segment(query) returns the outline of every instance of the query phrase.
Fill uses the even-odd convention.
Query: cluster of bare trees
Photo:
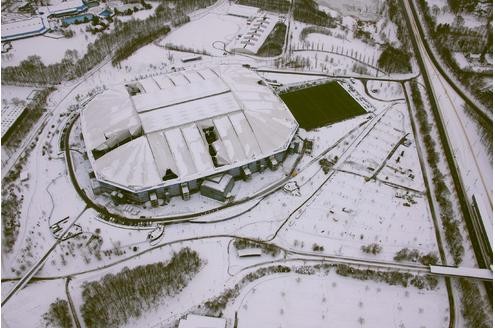
[[[57,298],[55,302],[51,303],[48,311],[43,315],[43,319],[44,319],[48,327],[68,328],[72,328],[73,324],[70,313],[68,302],[64,300]]]
[[[246,285],[251,282],[261,278],[267,275],[277,273],[286,273],[291,272],[291,268],[286,266],[278,265],[277,266],[273,266],[261,268],[255,271],[250,273],[242,278],[234,287],[227,289],[220,295],[209,300],[204,304],[207,310],[209,315],[218,315],[226,306],[229,301],[239,296],[240,290]]]
[[[444,176],[439,169],[439,154],[435,149],[436,143],[431,134],[431,127],[429,118],[424,106],[420,91],[417,84],[411,84],[412,98],[416,112],[416,116],[419,122],[419,128],[427,153],[427,160],[433,173],[434,192],[435,197],[439,204],[441,209],[440,215],[448,246],[456,265],[461,264],[464,253],[463,239],[459,227],[459,220],[455,218],[452,202],[449,198],[451,192],[445,182]]]
[[[301,22],[322,26],[331,27],[337,27],[338,21],[329,15],[325,12],[319,9],[318,4],[313,0],[294,0],[294,12],[293,10],[294,19]]]
[[[113,58],[112,59],[112,63],[114,66],[126,59],[131,55],[137,50],[142,47],[152,42],[157,38],[167,34],[171,29],[167,26],[162,26],[155,30],[151,31],[145,31],[138,33],[135,37],[128,41],[117,49]]]
[[[487,312],[486,306],[483,302],[483,298],[479,290],[477,283],[474,281],[463,278],[460,278],[459,280],[462,293],[462,305],[463,309],[462,311],[463,315],[467,320],[469,327],[483,328],[487,328],[492,327],[491,319]],[[489,297],[492,295],[488,295]]]
[[[421,254],[420,250],[404,248],[398,251],[394,257],[394,261],[402,261],[407,260],[405,261],[419,262],[425,265],[434,265],[438,263],[438,256],[433,252],[425,254]]]
[[[390,285],[401,285],[404,287],[411,285],[421,289],[425,288],[434,289],[438,284],[438,280],[435,276],[429,275],[413,275],[410,273],[394,271],[376,271],[368,269],[359,269],[343,264],[336,264],[336,273],[340,275],[360,280],[371,280],[380,282],[384,282]]]
[[[391,22],[393,22],[397,27],[397,37],[403,46],[404,49],[410,49],[410,41],[408,32],[407,27],[405,23],[406,21],[404,15],[401,10],[399,6],[399,0],[388,0],[387,3],[388,11],[388,16]]]
[[[390,73],[406,73],[411,72],[412,68],[410,62],[411,55],[408,51],[402,48],[396,48],[388,43],[384,45],[383,50],[378,60],[378,66],[382,69]]]
[[[280,249],[275,245],[271,244],[261,243],[241,238],[237,238],[234,242],[234,247],[239,250],[239,249],[254,248],[261,248],[263,252],[264,252],[271,255],[272,256],[276,256],[280,253]]]
[[[285,37],[287,26],[282,23],[277,23],[263,44],[260,48],[257,53],[258,56],[267,57],[277,56],[282,54],[283,49],[285,41]]]
[[[382,250],[383,249],[382,246],[376,243],[371,243],[373,244],[365,245],[361,246],[361,250],[365,253],[371,254],[375,255],[380,253]]]
[[[162,262],[136,267],[132,269],[125,268],[120,272],[114,275],[108,274],[99,281],[90,282],[83,285],[81,314],[87,327],[100,327],[104,328],[119,327],[126,323],[131,318],[138,318],[145,311],[156,305],[162,297],[176,295],[187,285],[189,280],[201,269],[201,259],[196,252],[188,248],[184,248],[173,256],[167,264]]]

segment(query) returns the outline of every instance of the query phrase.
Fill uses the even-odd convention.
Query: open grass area
[[[366,111],[336,82],[328,83],[304,89],[289,92],[279,95],[289,108],[301,127],[306,130],[310,130],[366,113]]]

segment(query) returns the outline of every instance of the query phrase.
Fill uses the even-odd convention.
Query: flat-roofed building
[[[192,314],[188,314],[186,319],[181,319],[179,323],[179,328],[226,328],[226,320],[223,318],[218,318],[206,316]]]
[[[47,6],[39,7],[38,11],[44,15],[48,17],[62,17],[66,16],[79,14],[87,11],[88,7],[82,0],[68,0],[70,1],[61,2],[55,5],[51,5]]]
[[[231,194],[230,193],[234,186],[235,181],[233,176],[229,174],[225,173],[217,175],[208,177],[201,183],[200,191],[202,195],[215,199],[219,201],[223,202],[230,198]]]
[[[260,10],[259,8],[250,6],[242,5],[231,3],[229,6],[228,11],[228,15],[236,16],[245,18],[249,18],[255,16]]]
[[[298,124],[284,103],[268,86],[257,83],[262,78],[255,72],[237,65],[222,65],[214,67],[176,72],[152,77],[111,88],[98,95],[84,107],[81,113],[81,125],[86,149],[96,177],[102,184],[123,190],[127,196],[137,201],[147,201],[152,190],[162,199],[167,191],[170,196],[181,195],[199,190],[198,180],[224,172],[236,177],[246,173],[244,167],[255,173],[274,159],[281,161],[298,128]]]
[[[2,42],[15,40],[35,36],[40,35],[46,33],[49,29],[49,25],[45,18],[40,16],[37,16],[26,19],[24,19],[2,24],[1,27],[1,38]]]

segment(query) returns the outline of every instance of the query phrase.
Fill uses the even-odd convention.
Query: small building
[[[211,198],[215,199],[222,202],[226,201],[227,199],[231,197],[230,193],[233,187],[235,182],[233,176],[229,174],[221,174],[219,175],[211,176],[205,179],[201,185],[200,190],[201,195]]]
[[[113,17],[114,15],[113,11],[108,8],[106,8],[106,9],[102,11],[97,15],[101,18],[106,18]]]
[[[97,178],[90,178],[90,185],[92,190],[95,195],[99,195],[103,193],[104,191],[103,187],[102,186],[98,180],[95,179]]]
[[[158,198],[155,192],[151,192],[149,196],[150,201],[152,206],[155,207],[157,207],[159,205],[158,202]]]
[[[188,314],[186,319],[182,319],[180,320],[178,328],[226,328],[226,320],[223,318],[218,318],[198,315],[192,314]]]
[[[245,18],[249,18],[254,16],[259,12],[259,8],[250,6],[235,4],[230,4],[229,7],[227,14],[230,15]]]
[[[252,175],[251,171],[248,166],[242,166],[241,169],[241,176],[244,181],[248,181],[251,180]]]
[[[237,250],[237,253],[239,257],[250,257],[261,256],[262,254],[262,250],[259,248],[244,248],[246,249],[241,249]]]
[[[180,184],[181,192],[183,200],[189,200],[190,198],[190,194],[189,187],[187,182],[184,182]]]
[[[28,181],[29,179],[29,174],[28,172],[24,172],[24,171],[20,173],[20,181],[23,182]]]
[[[181,61],[184,63],[194,61],[201,60],[202,58],[202,56],[200,55],[196,55],[192,56],[181,58]]]

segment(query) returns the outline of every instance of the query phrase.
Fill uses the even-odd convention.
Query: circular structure
[[[214,198],[221,200],[226,197],[234,179],[224,175],[248,177],[253,172],[269,167],[274,169],[283,158],[298,128],[298,124],[287,107],[273,91],[254,71],[237,65],[222,65],[194,70],[186,70],[152,77],[111,88],[96,96],[81,112],[81,128],[88,156],[94,172],[90,172],[92,187],[96,194],[106,191],[134,201],[143,202],[182,194],[186,199],[190,190],[198,190],[202,182]]]

